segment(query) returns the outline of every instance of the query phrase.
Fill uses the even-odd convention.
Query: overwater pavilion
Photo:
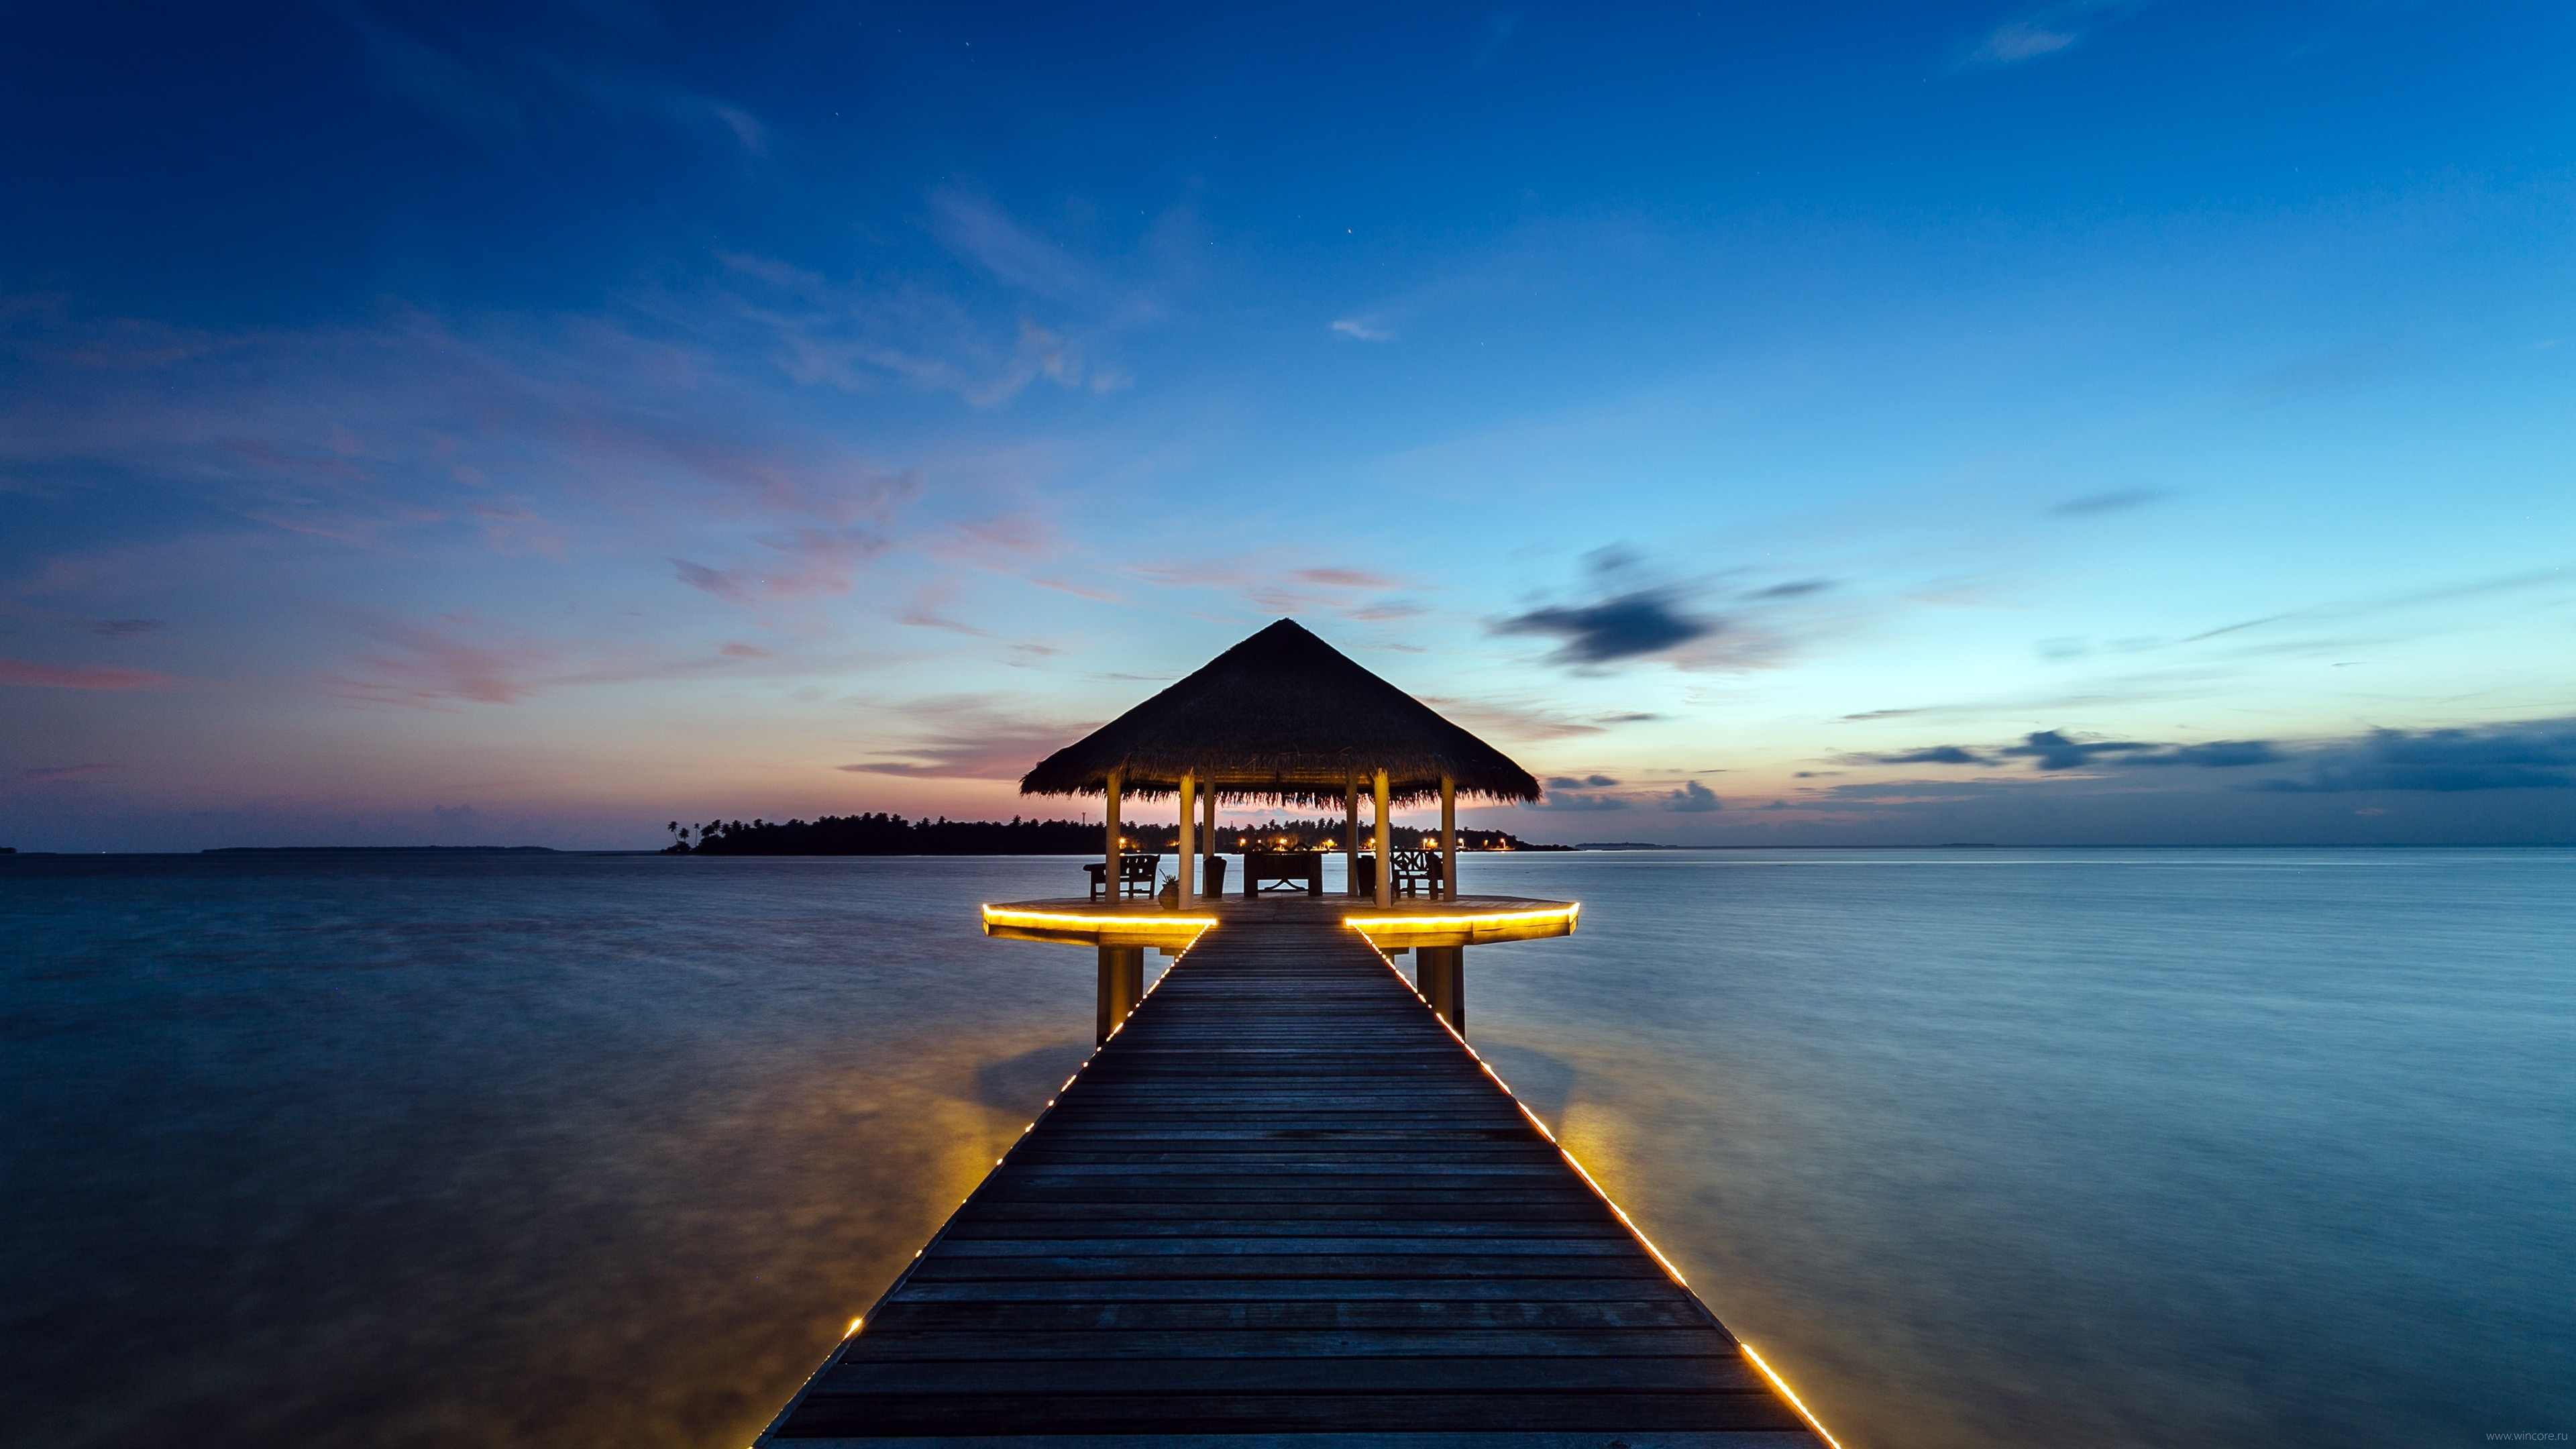
[[[1452,1028],[1464,1029],[1464,948],[1468,945],[1567,934],[1575,924],[1575,903],[1461,893],[1457,805],[1462,796],[1509,803],[1540,798],[1537,779],[1501,752],[1352,660],[1290,619],[1256,633],[1190,675],[1038,764],[1021,782],[1023,794],[1097,796],[1104,802],[1103,900],[1049,899],[986,906],[984,928],[993,936],[1095,944],[1099,963],[1098,1034],[1103,1041],[1141,997],[1146,950],[1178,954],[1221,917],[1244,920],[1327,915],[1347,922],[1387,954],[1413,953],[1417,987]],[[1240,902],[1226,901],[1210,863],[1220,854],[1215,817],[1220,801],[1343,809],[1346,901],[1260,896],[1248,853]],[[1176,799],[1178,909],[1127,900],[1118,884],[1129,873],[1122,836],[1127,801]],[[1438,801],[1439,841],[1428,893],[1398,895],[1390,811]],[[1370,800],[1369,856],[1361,854],[1361,800]],[[1374,886],[1364,905],[1353,907],[1365,882]]]

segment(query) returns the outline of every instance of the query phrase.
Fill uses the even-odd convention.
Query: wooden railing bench
[[[1122,854],[1120,858],[1119,895],[1153,895],[1159,883],[1160,854]],[[1103,896],[1106,861],[1087,863],[1084,868],[1089,880],[1089,898],[1096,900]]]
[[[1322,893],[1322,853],[1308,851],[1247,851],[1245,855],[1244,880],[1246,899],[1260,895],[1265,883],[1301,888],[1309,895],[1321,897]]]
[[[1439,852],[1426,850],[1395,850],[1391,852],[1393,863],[1390,885],[1394,896],[1427,896],[1434,899],[1444,898],[1442,864]],[[1373,897],[1376,886],[1376,858],[1373,853],[1358,856],[1359,877],[1355,893]]]

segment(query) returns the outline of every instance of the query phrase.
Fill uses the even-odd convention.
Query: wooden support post
[[[1440,1017],[1463,1036],[1464,1030],[1463,947],[1422,947],[1415,950],[1417,988]]]
[[[1144,947],[1097,947],[1098,975],[1096,1042],[1105,1042],[1141,999],[1143,988]]]
[[[1212,786],[1205,791],[1202,809],[1203,822],[1203,865],[1207,867],[1202,874],[1206,899],[1217,899],[1221,894],[1213,867],[1214,858],[1219,854],[1216,815],[1217,807],[1216,792]]]
[[[1195,867],[1193,834],[1196,778],[1195,773],[1184,771],[1179,784],[1176,849],[1177,857],[1178,902],[1184,906],[1196,897],[1194,878]]]
[[[1343,837],[1346,873],[1345,894],[1356,897],[1359,893],[1359,877],[1357,867],[1359,852],[1359,832],[1358,777],[1354,774],[1349,777],[1345,793],[1346,811],[1346,824]]]
[[[1105,898],[1114,906],[1124,898],[1121,878],[1122,856],[1120,806],[1124,772],[1113,768],[1107,773],[1105,781]]]
[[[1457,894],[1459,845],[1456,818],[1454,777],[1443,775],[1440,786],[1441,812],[1441,868],[1440,899],[1455,901]]]
[[[1375,816],[1373,844],[1375,855],[1375,903],[1381,910],[1392,906],[1391,838],[1389,816],[1389,780],[1387,771],[1381,769],[1374,772],[1373,785]]]

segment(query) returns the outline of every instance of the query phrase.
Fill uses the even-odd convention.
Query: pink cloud
[[[34,782],[70,778],[125,768],[123,765],[110,763],[89,763],[78,765],[30,769],[20,772],[19,777],[22,781]]]
[[[102,666],[61,666],[0,657],[0,685],[110,691],[165,687],[174,682],[167,676],[150,671]]]
[[[1327,567],[1294,570],[1294,577],[1309,583],[1330,587],[1360,589],[1390,589],[1402,586],[1401,582],[1391,577],[1363,570]]]
[[[498,704],[513,704],[561,678],[562,670],[559,651],[540,642],[499,636],[470,612],[442,616],[429,626],[384,620],[365,628],[393,650],[366,658],[367,677],[334,679],[344,693],[377,702],[435,706],[451,700]]]
[[[1080,597],[1103,602],[1122,603],[1127,601],[1121,596],[1107,591],[1081,585],[1063,579],[1031,577],[1027,581],[1036,585]]]
[[[1042,758],[1089,731],[1092,725],[1071,725],[1016,716],[995,708],[989,696],[964,696],[923,700],[900,710],[924,727],[928,738],[916,745],[891,747],[886,753],[903,757],[837,766],[840,771],[914,778],[1016,780]]]
[[[713,596],[743,605],[794,601],[820,595],[850,593],[861,565],[890,547],[886,539],[867,529],[799,528],[787,541],[761,540],[777,557],[769,567],[745,566],[720,570],[675,557],[669,560],[680,580]]]

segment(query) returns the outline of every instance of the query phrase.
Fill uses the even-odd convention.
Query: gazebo
[[[1523,801],[1540,798],[1538,780],[1501,752],[1350,659],[1292,620],[1282,618],[1183,679],[1036,765],[1020,782],[1023,794],[1098,796],[1104,801],[1104,902],[1032,901],[985,907],[985,930],[991,935],[1097,944],[1102,975],[1100,1029],[1104,1039],[1142,993],[1143,952],[1155,946],[1175,955],[1217,920],[1218,891],[1203,888],[1202,857],[1215,854],[1215,813],[1219,800],[1344,807],[1346,881],[1359,882],[1359,799],[1373,799],[1374,911],[1343,919],[1391,954],[1414,950],[1420,989],[1454,1028],[1464,1026],[1462,949],[1465,944],[1563,934],[1573,928],[1573,903],[1460,896],[1458,798]],[[1122,895],[1122,807],[1127,800],[1178,797],[1179,911],[1129,904]],[[1440,846],[1431,901],[1397,901],[1390,811],[1435,800],[1440,805]]]
[[[1099,795],[1105,799],[1107,877],[1118,880],[1123,799],[1179,796],[1179,883],[1183,899],[1198,898],[1192,815],[1201,814],[1201,838],[1214,849],[1214,812],[1219,798],[1293,804],[1341,801],[1346,813],[1345,854],[1356,882],[1358,800],[1363,790],[1374,796],[1375,904],[1391,906],[1389,807],[1438,800],[1441,806],[1441,896],[1456,896],[1456,802],[1460,793],[1501,801],[1535,801],[1541,794],[1535,777],[1497,750],[1353,661],[1292,620],[1282,619],[1233,647],[1199,670],[1037,765],[1020,782],[1024,795]]]

